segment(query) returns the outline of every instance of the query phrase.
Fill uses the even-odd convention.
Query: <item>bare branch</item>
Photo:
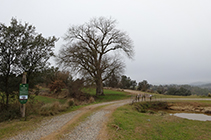
[[[66,49],[61,50],[58,59],[58,63],[65,65],[63,66],[68,66],[72,68],[72,70],[79,71],[86,71],[95,81],[97,86],[101,86],[103,80],[107,79],[113,72],[121,72],[124,67],[122,61],[118,57],[109,55],[111,51],[112,52],[119,50],[125,53],[129,58],[133,58],[133,48],[132,41],[126,33],[116,29],[116,20],[104,18],[105,17],[93,18],[89,22],[79,26],[74,26],[70,27],[64,39],[67,40]],[[99,89],[99,87],[96,88]]]

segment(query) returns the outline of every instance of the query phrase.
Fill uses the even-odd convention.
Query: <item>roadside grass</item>
[[[136,140],[142,139],[145,140],[171,140],[169,139],[176,140],[187,139],[196,140],[201,139],[205,140],[209,140],[211,137],[210,129],[211,123],[210,121],[197,121],[179,118],[174,116],[171,116],[166,113],[165,113],[150,111],[147,113],[141,113],[137,111],[130,105],[125,105],[125,106],[118,108],[113,114],[108,124],[108,128],[109,138],[107,139],[118,140],[118,139],[125,140],[129,140],[127,139]]]
[[[0,139],[11,137],[16,135],[22,132],[27,131],[31,131],[37,128],[39,123],[44,120],[48,120],[55,116],[42,116],[32,115],[27,117],[26,121],[25,118],[17,119],[9,121],[1,122],[0,125]],[[85,106],[86,105],[81,105],[79,106],[75,106],[71,107],[65,111],[55,115],[61,115],[69,112],[74,111],[80,108]]]
[[[25,118],[11,120],[3,122],[0,123],[0,139],[13,136],[17,134],[26,130],[32,130],[36,128],[38,123],[42,120],[45,119],[50,119],[52,116],[43,117],[43,116],[36,114],[27,114],[25,115],[30,115],[26,117],[26,122],[25,120],[24,122]],[[105,96],[96,97],[96,99],[94,103],[99,103],[109,101],[125,99],[131,96],[124,92],[123,92],[108,90],[104,90]],[[62,104],[63,105],[68,100],[66,99],[59,99],[43,96],[36,96],[34,102],[35,103],[40,105],[38,108],[35,105],[34,109],[35,108],[39,109],[41,105],[42,104],[53,104],[56,102],[58,102]],[[54,115],[59,115],[73,111],[85,106],[89,105],[91,104],[85,104],[87,105],[72,106],[68,108],[69,109]],[[95,89],[89,89],[89,91],[91,95],[95,95]],[[28,109],[30,107],[26,105],[26,109]],[[27,102],[27,103],[28,104],[30,101]],[[42,89],[45,90],[47,89]]]
[[[36,124],[43,120],[45,118],[41,116],[39,117],[34,117],[25,121],[15,120],[3,122],[0,123],[0,139],[1,139],[13,136],[18,134],[19,133],[28,130],[26,131],[34,130],[37,126]]]

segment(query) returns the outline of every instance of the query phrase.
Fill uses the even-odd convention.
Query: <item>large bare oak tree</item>
[[[61,50],[58,56],[58,63],[71,68],[74,71],[85,73],[90,75],[94,81],[96,85],[96,95],[104,95],[103,90],[103,81],[107,79],[112,73],[116,72],[120,72],[124,69],[124,64],[119,56],[119,54],[123,52],[131,59],[133,55],[133,45],[131,40],[126,33],[116,29],[116,20],[109,18],[99,17],[101,18],[92,18],[89,22],[82,25],[76,26],[71,26],[66,34],[64,38],[67,42]]]

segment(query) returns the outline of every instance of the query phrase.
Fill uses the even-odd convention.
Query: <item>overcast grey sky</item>
[[[101,16],[110,17],[117,20],[118,22],[117,28],[127,32],[134,43],[134,47],[135,53],[134,60],[125,59],[126,66],[125,75],[138,82],[146,80],[151,84],[183,84],[202,81],[203,82],[211,82],[211,7],[211,0],[0,0],[0,22],[9,25],[12,17],[14,17],[23,22],[27,22],[35,26],[38,33],[42,33],[46,37],[55,35],[61,39],[56,44],[56,54],[64,42],[61,37],[65,34],[68,28],[72,25],[78,25],[87,22],[92,18]]]

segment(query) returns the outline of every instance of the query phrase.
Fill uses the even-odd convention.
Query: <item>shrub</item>
[[[47,116],[49,116],[57,114],[60,112],[66,111],[68,108],[75,105],[74,99],[68,99],[65,104],[60,104],[59,102],[49,103],[42,106],[40,110],[40,115]]]
[[[91,103],[92,103],[96,100],[92,97],[90,97],[88,102]]]
[[[74,99],[72,98],[70,99],[69,100],[68,98],[67,103],[69,107],[74,105]]]
[[[45,116],[49,116],[50,115],[49,111],[50,113],[50,109],[52,105],[50,104],[45,104],[45,105],[41,107],[40,112],[40,114]]]
[[[1,122],[8,120],[16,119],[20,117],[21,116],[20,111],[20,103],[17,101],[9,105],[8,109],[4,109],[0,110],[0,117],[1,115],[0,119],[0,123]]]
[[[69,105],[67,104],[62,104],[61,106],[60,104],[59,112],[61,112],[66,111],[69,107]]]
[[[45,105],[41,107],[40,112],[41,115],[48,116],[58,114],[60,109],[60,103],[59,102],[55,102],[51,104],[45,104]]]
[[[81,91],[84,87],[84,80],[82,79],[78,79],[74,81],[71,82],[71,84],[70,82],[68,86],[69,96],[75,98],[79,99],[82,94],[83,96],[83,92]]]
[[[64,89],[65,85],[61,80],[57,80],[53,82],[52,82],[49,87],[50,89],[50,91],[54,91],[56,93],[62,92],[61,91],[63,87]]]
[[[208,97],[211,97],[211,93],[208,93]]]

